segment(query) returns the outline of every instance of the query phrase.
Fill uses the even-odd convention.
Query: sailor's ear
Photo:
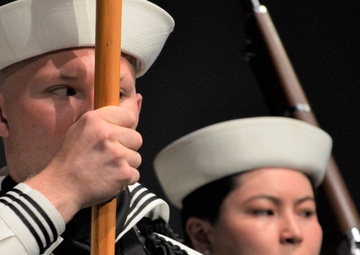
[[[0,108],[0,137],[8,137],[9,135],[9,131],[8,122],[6,118],[3,114],[2,108]],[[1,101],[0,103],[1,105]]]

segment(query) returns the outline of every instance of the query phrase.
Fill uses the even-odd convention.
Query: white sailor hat
[[[302,121],[283,117],[255,117],[227,121],[212,125],[193,132],[175,141],[159,152],[154,161],[154,169],[166,196],[176,207],[181,208],[183,199],[192,192],[206,184],[227,176],[248,171],[264,168],[276,167],[292,169],[302,172],[311,178],[316,186],[320,185],[325,175],[332,147],[332,139],[325,131]]]
[[[95,40],[96,0],[18,0],[0,7],[0,70],[10,65],[35,56],[57,50],[76,47],[95,46]],[[136,72],[137,77],[141,76],[148,70],[160,53],[166,41],[174,26],[174,21],[170,15],[158,6],[146,0],[122,0],[122,38],[121,47],[123,52],[136,58],[138,66]]]

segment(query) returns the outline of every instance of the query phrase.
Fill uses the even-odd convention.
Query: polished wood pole
[[[121,45],[121,34],[122,0],[97,0],[96,7],[96,35],[95,58],[95,94],[94,105],[95,109],[109,105],[119,105],[120,81],[120,67]],[[110,202],[100,205],[92,206],[91,239],[91,255],[115,255],[116,212],[116,199],[114,197]]]

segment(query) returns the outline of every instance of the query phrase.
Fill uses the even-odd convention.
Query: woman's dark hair
[[[231,191],[235,189],[236,185],[236,177],[240,175],[238,174],[222,178],[207,184],[199,188],[192,192],[183,199],[182,203],[183,205],[181,213],[182,226],[185,231],[185,225],[187,221],[190,217],[195,217],[207,220],[212,224],[216,223],[219,216],[220,210],[222,203],[225,198]],[[191,246],[191,243],[187,234],[184,230],[184,240],[186,244]]]

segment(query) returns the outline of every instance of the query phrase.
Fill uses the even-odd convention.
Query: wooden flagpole
[[[122,6],[122,0],[97,0],[96,7],[96,35],[95,58],[95,94],[94,105],[95,109],[109,105],[119,105],[120,81],[120,67],[121,45],[121,28]],[[102,205],[97,205],[92,207],[91,238],[91,255],[114,255],[115,251],[116,215],[116,198],[107,203]]]

